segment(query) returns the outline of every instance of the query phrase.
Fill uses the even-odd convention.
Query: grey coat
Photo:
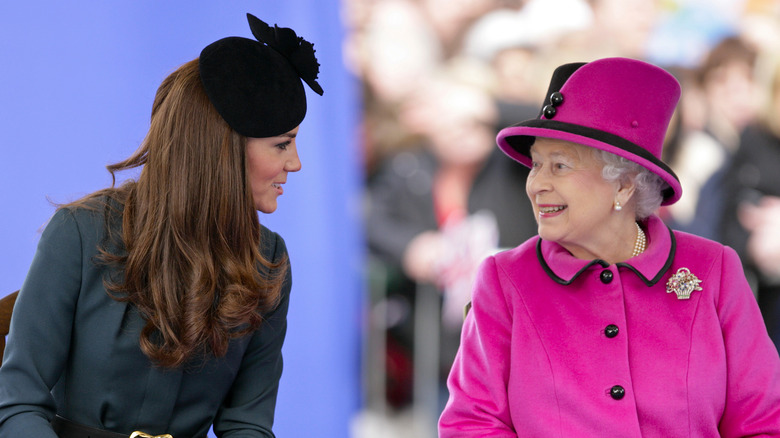
[[[98,245],[106,235],[103,212],[59,210],[43,232],[37,251],[16,303],[3,364],[0,368],[0,437],[52,438],[56,436],[48,423],[56,413],[74,422],[128,434],[138,429],[153,435],[169,433],[178,438],[206,436],[212,423],[217,436],[266,437],[274,435],[271,430],[282,363],[281,349],[284,341],[291,283],[289,268],[280,305],[268,315],[260,329],[251,335],[232,341],[226,356],[171,370],[155,367],[140,349],[138,339],[144,321],[133,304],[117,301],[108,296],[102,281],[109,268],[94,263]],[[276,262],[286,255],[286,247],[280,235],[262,228],[263,255]]]

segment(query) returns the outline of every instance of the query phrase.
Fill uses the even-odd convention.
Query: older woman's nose
[[[528,175],[527,180],[527,191],[530,193],[537,193],[545,191],[551,189],[551,184],[549,172],[543,168],[541,169],[535,169]]]

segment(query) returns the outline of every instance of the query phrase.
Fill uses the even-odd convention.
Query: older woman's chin
[[[547,227],[541,226],[537,226],[537,233],[541,239],[553,242],[557,242],[561,238],[560,233],[554,232]]]

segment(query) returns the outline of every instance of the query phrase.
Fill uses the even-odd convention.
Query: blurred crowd
[[[618,55],[645,60],[670,70],[682,84],[683,95],[667,139],[666,158],[681,180],[684,192],[681,201],[660,213],[670,226],[720,241],[739,250],[772,338],[780,343],[780,67],[780,0],[344,0],[343,12],[346,25],[345,62],[363,86],[363,120],[360,133],[366,176],[366,234],[371,257],[372,294],[370,325],[375,329],[368,342],[379,342],[383,349],[381,400],[388,409],[401,410],[414,405],[414,345],[420,338],[414,329],[419,291],[436,289],[441,311],[430,316],[440,322],[439,342],[424,349],[436,349],[442,383],[457,347],[464,306],[468,303],[471,277],[478,262],[489,253],[516,246],[537,232],[524,189],[527,170],[498,152],[493,139],[501,128],[538,115],[551,72],[558,65]]]

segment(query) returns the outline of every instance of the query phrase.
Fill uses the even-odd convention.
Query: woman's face
[[[246,152],[247,156],[249,178],[256,210],[266,213],[273,213],[277,207],[277,197],[283,194],[282,186],[287,180],[288,172],[298,172],[301,168],[301,163],[297,151],[295,138],[298,132],[299,127],[279,136],[262,138],[247,138]]]
[[[538,233],[542,239],[557,242],[578,258],[589,258],[600,253],[603,248],[614,244],[615,238],[611,224],[614,220],[613,207],[618,189],[616,184],[608,183],[602,176],[603,165],[600,160],[596,159],[591,148],[566,141],[542,138],[537,138],[531,149],[532,168],[526,182],[526,189],[538,223]]]

